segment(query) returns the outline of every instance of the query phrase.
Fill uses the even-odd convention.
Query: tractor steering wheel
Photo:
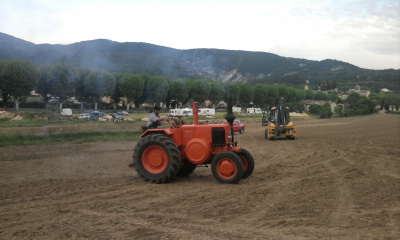
[[[165,123],[169,123],[172,127],[171,121],[173,118],[173,116],[168,116],[166,117],[161,121],[159,125],[164,125]]]

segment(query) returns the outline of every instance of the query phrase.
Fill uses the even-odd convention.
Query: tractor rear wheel
[[[187,161],[188,160],[183,160],[185,161],[182,161],[180,168],[177,174],[177,175],[182,177],[190,175],[195,169],[196,169],[197,165]]]
[[[179,166],[181,161],[179,150],[173,141],[169,138],[160,134],[152,134],[147,136],[146,136],[139,141],[134,149],[133,156],[133,164],[136,171],[143,180],[155,183],[165,183],[169,182],[175,178],[179,170]]]
[[[220,182],[223,183],[235,184],[235,183],[239,182],[243,175],[243,163],[241,159],[238,155],[233,152],[228,151],[224,151],[216,154],[213,158],[211,164],[211,168],[213,176]]]
[[[243,163],[244,171],[242,178],[246,178],[250,176],[253,173],[255,164],[254,163],[254,159],[252,155],[247,150],[240,148],[241,152],[236,153],[241,159]]]

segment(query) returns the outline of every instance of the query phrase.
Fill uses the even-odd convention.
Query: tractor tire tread
[[[178,149],[174,142],[169,138],[161,134],[151,134],[139,140],[133,151],[133,164],[134,168],[140,177],[145,181],[153,183],[160,184],[167,183],[175,179],[179,170],[180,161],[180,154]],[[153,174],[146,171],[142,165],[141,159],[141,155],[146,148],[153,145],[157,145],[163,147],[168,157],[168,162],[167,167],[162,173],[158,174]]]

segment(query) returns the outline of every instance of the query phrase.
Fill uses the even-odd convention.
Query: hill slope
[[[337,81],[338,85],[346,88],[358,84],[370,87],[377,91],[383,87],[400,90],[400,70],[387,70],[382,71],[362,69],[349,63],[329,59],[321,61],[314,61],[303,59],[282,57],[272,53],[213,49],[196,49],[182,50],[145,43],[131,42],[122,43],[103,39],[84,41],[67,45],[35,44],[0,32],[0,60],[23,59],[28,59],[38,65],[59,62],[65,62],[77,67],[83,67],[103,69],[110,72],[122,72],[141,73],[145,72],[152,75],[163,75],[175,78],[204,78],[223,81],[259,83],[283,83],[300,87],[307,80],[312,79],[315,86],[323,84],[328,80]]]
[[[322,72],[337,71],[356,71],[361,69],[353,65],[335,60],[313,61],[303,59],[287,58],[270,53],[211,49],[201,49],[181,50],[144,43],[121,43],[103,39],[87,41],[66,45],[34,44],[0,32],[0,59],[17,59],[22,58],[29,59],[38,65],[60,61],[66,62],[78,67],[100,68],[112,72],[118,71],[138,73],[144,71],[155,74],[161,74],[176,77],[185,77],[202,76],[216,80],[246,82],[252,79],[264,79],[270,77],[277,77],[304,71]]]

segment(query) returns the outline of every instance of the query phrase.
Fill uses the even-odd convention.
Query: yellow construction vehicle
[[[296,135],[296,129],[295,122],[290,120],[289,113],[289,109],[285,106],[283,98],[280,98],[277,106],[273,106],[270,110],[268,118],[266,111],[263,113],[262,122],[262,126],[268,126],[265,130],[265,138],[268,140],[273,140],[279,137],[286,137],[286,139],[290,139],[294,140]]]

